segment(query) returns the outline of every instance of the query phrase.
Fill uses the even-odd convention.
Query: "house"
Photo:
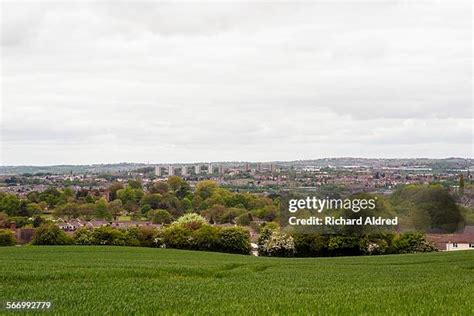
[[[427,240],[434,244],[439,250],[444,251],[469,250],[474,250],[474,233],[466,232],[450,234],[429,234],[426,236]]]

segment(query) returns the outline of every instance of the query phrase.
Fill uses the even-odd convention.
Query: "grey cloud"
[[[2,163],[41,163],[30,160],[49,152],[58,152],[53,158],[41,158],[43,163],[135,160],[140,161],[228,160],[271,160],[354,155],[419,156],[472,155],[472,19],[469,1],[445,1],[362,3],[358,2],[280,3],[128,3],[112,4],[107,2],[41,3],[6,3],[2,5]],[[28,148],[39,153],[34,157],[25,159],[24,151]]]

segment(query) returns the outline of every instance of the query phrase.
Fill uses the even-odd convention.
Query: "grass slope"
[[[49,247],[0,247],[0,301],[27,300],[39,300],[52,301],[54,305],[53,314],[134,314],[172,313],[177,314],[289,314],[397,314],[451,314],[474,315],[474,251],[367,257],[315,258],[305,259],[263,258],[225,254],[148,248],[57,246]]]

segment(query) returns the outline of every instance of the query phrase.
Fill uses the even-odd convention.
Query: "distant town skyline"
[[[148,166],[151,167],[160,167],[166,169],[170,166],[179,168],[183,166],[189,167],[204,166],[212,165],[216,167],[223,165],[235,165],[242,166],[249,165],[255,167],[260,164],[260,165],[268,167],[271,165],[288,165],[293,163],[298,164],[308,163],[308,166],[317,166],[316,162],[326,161],[325,165],[335,163],[340,166],[343,161],[351,160],[358,161],[360,160],[365,161],[370,165],[376,161],[384,161],[392,164],[396,162],[408,162],[412,164],[418,160],[422,165],[425,161],[431,163],[434,161],[448,161],[459,160],[466,163],[472,163],[474,158],[468,157],[450,157],[442,158],[418,157],[406,158],[408,157],[388,158],[380,157],[376,158],[372,157],[323,157],[319,158],[294,160],[274,160],[262,161],[240,160],[233,160],[221,161],[217,160],[211,161],[176,161],[142,162],[123,161],[119,162],[106,162],[79,164],[60,164],[42,165],[34,164],[28,165],[24,164],[16,165],[0,165],[0,168],[33,167],[39,167],[84,166],[106,166],[135,165],[136,168]],[[472,169],[474,165],[463,164]],[[349,163],[344,166],[350,166]],[[364,166],[362,164],[357,166]]]
[[[133,162],[139,163],[229,161],[286,161],[335,157],[384,158],[427,158],[473,157],[472,48],[472,1],[434,1],[405,2],[381,1],[376,3],[343,1],[305,3],[277,2],[206,2],[202,3],[73,1],[69,2],[1,2],[1,60],[0,165],[43,165]]]

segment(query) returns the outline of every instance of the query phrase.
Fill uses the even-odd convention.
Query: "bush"
[[[171,215],[168,211],[159,209],[157,210],[151,210],[147,213],[147,217],[154,223],[157,224],[167,224],[171,223],[172,219]]]
[[[0,229],[3,228],[9,228],[10,226],[10,222],[9,218],[7,214],[3,212],[0,212]]]
[[[140,243],[137,238],[137,230],[133,229],[126,230],[118,229],[108,226],[102,226],[104,227],[95,228],[92,233],[92,240],[93,244],[98,245],[104,245],[127,246],[138,246]]]
[[[7,229],[0,229],[0,246],[14,246],[16,243],[16,239],[13,232],[11,230]]]
[[[151,227],[149,227],[143,226],[145,227],[140,227],[137,232],[136,237],[139,242],[139,245],[145,247],[153,247],[157,246],[157,242],[158,232],[155,228]]]
[[[214,251],[218,249],[219,245],[219,236],[220,228],[208,225],[205,225],[200,228],[196,230],[192,233],[194,248],[198,250],[203,250]]]
[[[257,242],[258,248],[258,252],[263,254],[265,250],[264,251],[264,247],[266,243],[271,237],[274,230],[274,229],[265,226],[261,229],[260,234]]]
[[[293,236],[295,245],[296,255],[303,257],[308,257],[327,256],[329,255],[329,251],[328,247],[329,243],[329,236],[325,235],[317,234],[294,234]]]
[[[394,239],[393,243],[394,251],[397,253],[407,253],[424,252],[428,252],[437,251],[437,248],[431,244],[427,241],[422,233],[416,233],[411,232],[405,233],[399,235]]]
[[[125,230],[120,229],[118,229],[122,231],[124,239],[124,246],[140,246],[140,242],[138,238],[140,229],[137,227],[131,227]]]
[[[259,249],[259,255],[265,256],[284,257],[289,257],[294,256],[296,251],[295,248],[294,238],[278,230],[272,232],[269,238],[263,242],[262,246]]]
[[[162,239],[164,244],[166,248],[187,249],[192,249],[194,244],[192,234],[192,230],[186,227],[178,225],[172,225],[166,228],[162,232]]]
[[[16,227],[18,228],[22,228],[28,225],[32,224],[32,219],[31,221],[28,217],[16,216],[10,216],[9,218],[10,222],[14,222]]]
[[[92,230],[84,228],[77,230],[74,235],[74,244],[79,245],[105,245],[128,246],[135,246],[154,247],[154,240],[156,236],[156,231],[150,227],[140,227],[142,228],[131,227],[126,230],[115,228],[108,226],[103,226]]]
[[[32,245],[67,245],[72,243],[72,238],[69,236],[62,230],[57,226],[53,224],[43,224],[35,230],[35,233],[32,240]]]
[[[77,245],[92,245],[94,244],[94,240],[92,235],[93,231],[85,228],[82,228],[75,231],[73,238],[73,243]]]
[[[158,238],[158,244],[161,240],[166,248],[170,248],[194,250],[220,251],[224,252],[246,254],[250,253],[250,236],[247,230],[238,227],[222,228],[209,225],[202,225],[200,228],[193,230],[186,226],[176,225],[172,225],[162,230]]]
[[[250,240],[250,235],[248,231],[243,228],[239,227],[231,227],[227,228],[222,228],[219,233],[219,241],[218,239],[219,246],[218,250],[225,252],[243,254],[249,254],[251,249]]]
[[[378,255],[383,254],[387,252],[389,246],[386,240],[382,239],[372,238],[370,236],[366,236],[362,238],[361,238],[359,242],[359,247],[362,254],[369,255]]]
[[[199,229],[200,227],[207,224],[206,220],[200,215],[195,213],[190,213],[182,216],[172,223],[173,226],[178,226],[193,230]]]
[[[237,217],[236,219],[236,223],[241,226],[249,226],[253,219],[253,218],[250,212],[243,214]]]
[[[327,235],[313,234],[293,234],[296,252],[296,256],[306,257],[311,256],[327,256],[350,255],[373,255],[437,251],[435,247],[425,240],[423,234],[415,233],[408,233],[397,235],[390,233],[377,233],[360,236]],[[263,228],[260,238],[264,237],[268,239],[268,232]],[[261,241],[259,238],[259,254],[261,250]]]
[[[45,221],[42,217],[38,216],[34,218],[32,222],[33,227],[37,228],[38,227],[42,225],[42,224],[46,222]]]
[[[352,237],[336,235],[332,235],[334,236],[330,236],[329,241],[328,247],[330,254],[335,256],[342,255],[360,255],[361,253],[359,243],[359,237]]]

